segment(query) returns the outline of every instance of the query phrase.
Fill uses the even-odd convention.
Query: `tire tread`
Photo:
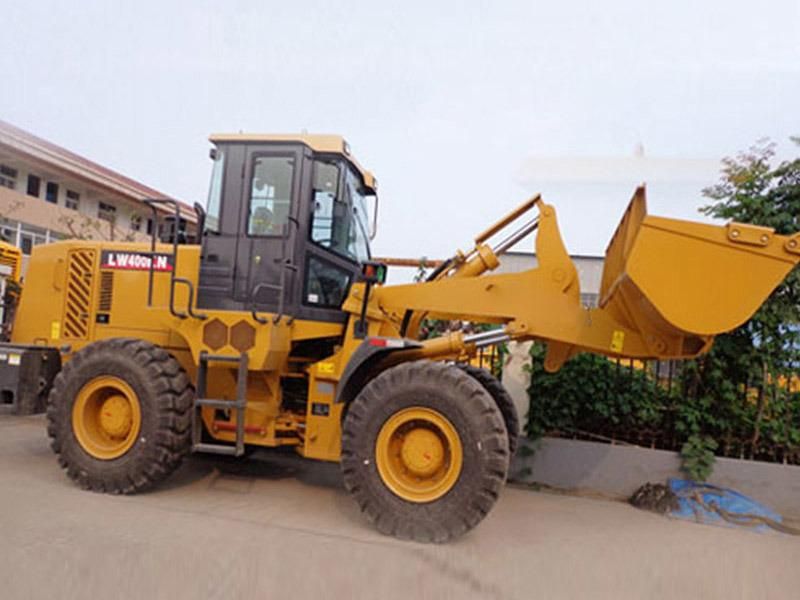
[[[130,494],[150,489],[170,475],[180,464],[189,451],[191,440],[191,411],[194,389],[189,379],[178,362],[166,351],[143,340],[131,338],[113,338],[92,343],[79,351],[67,362],[55,379],[47,404],[47,428],[51,447],[57,456],[59,465],[66,470],[67,476],[83,488],[98,492]],[[73,379],[80,378],[82,369],[95,361],[101,361],[110,356],[123,356],[134,365],[148,374],[150,379],[146,384],[155,398],[154,407],[142,406],[141,410],[155,409],[157,427],[150,445],[145,444],[127,464],[124,472],[112,474],[92,473],[76,464],[75,452],[83,452],[71,432],[71,402],[66,397]]]
[[[476,526],[487,514],[497,499],[506,479],[509,460],[509,443],[503,416],[492,396],[479,382],[454,365],[422,360],[402,364],[384,371],[369,383],[348,407],[343,426],[341,467],[346,490],[353,496],[366,518],[384,534],[417,541],[442,543],[457,538]],[[376,485],[366,480],[377,477],[376,468],[362,468],[363,457],[374,455],[367,446],[366,425],[377,408],[393,402],[394,392],[407,386],[418,386],[421,382],[441,390],[449,399],[457,398],[472,429],[483,448],[479,465],[470,470],[462,468],[459,485],[462,477],[468,477],[466,492],[452,490],[442,498],[427,504],[417,505],[397,499],[387,488],[383,488],[400,510],[391,510],[386,497],[380,497],[375,493]],[[448,508],[438,512],[436,518],[430,517],[429,507],[445,501]]]

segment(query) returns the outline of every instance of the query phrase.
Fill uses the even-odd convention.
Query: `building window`
[[[581,293],[580,296],[581,303],[584,307],[589,308],[596,308],[598,305],[599,294],[595,293]]]
[[[74,210],[78,210],[80,201],[80,193],[70,190],[66,190],[65,206],[68,208]]]
[[[33,244],[33,237],[26,234],[22,234],[20,240],[21,249],[24,255],[30,255],[32,250]]]
[[[63,236],[58,235],[45,229],[26,223],[22,223],[9,219],[4,218],[0,223],[0,239],[14,245],[20,247],[25,255],[30,255],[34,246],[47,243],[56,239],[62,239]]]
[[[0,239],[13,245],[16,245],[16,241],[17,233],[16,226],[13,225],[12,222],[5,222],[0,228]]]
[[[109,222],[113,224],[115,220],[116,214],[116,207],[112,205],[102,202],[98,202],[98,218]]]
[[[48,241],[48,235],[46,230],[27,224],[22,224],[20,230],[19,245],[24,255],[30,255],[34,246],[44,244]]]
[[[2,164],[0,164],[0,187],[6,187],[12,190],[16,188],[16,180],[19,172],[15,169]]]
[[[27,184],[27,194],[34,197],[39,197],[40,191],[40,185],[41,181],[39,177],[29,174]]]
[[[50,203],[57,204],[58,194],[59,187],[57,183],[51,182],[47,182],[46,187],[45,200]]]
[[[153,231],[153,220],[151,219],[147,219],[147,228],[146,230],[148,235],[152,235]]]
[[[133,214],[130,219],[130,229],[137,232],[141,230],[142,220],[141,215]]]

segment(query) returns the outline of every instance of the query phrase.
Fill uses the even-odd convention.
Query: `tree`
[[[770,296],[749,322],[732,333],[719,336],[711,353],[703,359],[697,376],[704,391],[700,398],[709,395],[720,423],[710,422],[712,430],[728,425],[729,417],[740,417],[756,389],[754,412],[751,416],[750,454],[757,454],[764,424],[770,425],[771,441],[783,445],[787,451],[800,440],[791,441],[799,425],[797,413],[790,419],[780,419],[785,426],[775,427],[777,414],[785,412],[786,404],[794,402],[791,380],[800,362],[800,271],[795,268]],[[782,161],[774,167],[775,145],[765,139],[735,157],[724,159],[721,180],[703,192],[712,202],[700,210],[710,216],[770,227],[780,234],[791,234],[800,230],[800,158]],[[732,380],[741,387],[740,393],[730,393]],[[800,138],[792,138],[796,144],[800,144]]]

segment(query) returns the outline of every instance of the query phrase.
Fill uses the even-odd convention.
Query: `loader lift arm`
[[[452,354],[455,346],[468,356],[478,345],[510,339],[520,341],[538,339],[549,344],[544,367],[553,372],[575,353],[586,351],[617,357],[669,359],[693,357],[708,350],[717,334],[730,330],[747,320],[800,259],[800,236],[778,236],[771,229],[736,223],[720,226],[647,216],[645,190],[642,185],[636,191],[607,249],[599,307],[590,309],[581,306],[578,274],[562,242],[554,208],[535,196],[475,238],[475,249],[466,255],[458,251],[428,282],[375,288],[368,304],[394,324],[405,321],[405,336],[415,338],[423,316],[501,324],[503,332],[477,338],[454,333],[447,344],[434,340],[426,341],[414,354],[435,359],[438,353]],[[499,255],[537,228],[536,244],[538,267],[519,273],[483,274],[499,266]],[[535,207],[539,216],[529,221],[493,249],[485,242]],[[345,309],[352,311],[353,302],[346,302]],[[389,336],[390,328],[384,326],[382,333]]]

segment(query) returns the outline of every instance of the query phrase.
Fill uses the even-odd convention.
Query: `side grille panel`
[[[64,315],[63,322],[63,337],[69,339],[88,339],[90,324],[95,256],[95,250],[76,250],[69,253],[66,277]]]
[[[112,308],[113,288],[113,279],[114,273],[110,271],[103,271],[100,276],[100,287],[98,303],[98,312],[110,312]]]

